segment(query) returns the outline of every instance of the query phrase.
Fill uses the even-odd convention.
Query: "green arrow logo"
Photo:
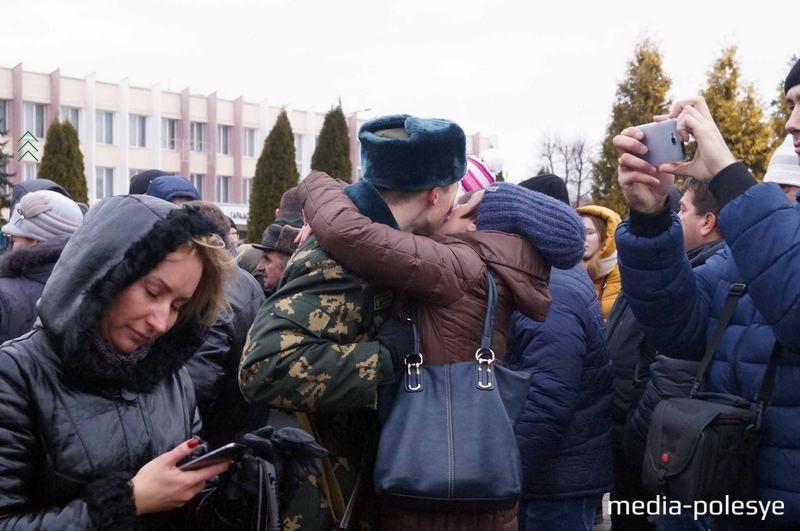
[[[26,131],[18,140],[19,143],[28,136],[35,142],[38,142],[38,139],[30,131]],[[22,144],[18,150],[19,153],[29,145],[34,151],[38,152],[38,149],[32,144],[30,140],[27,140],[24,144]],[[31,155],[32,158],[38,162],[38,158],[28,149],[19,157],[18,161],[20,161],[27,155]]]
[[[26,131],[18,140],[18,142],[21,142],[23,138],[27,137],[25,136],[30,136],[33,140],[34,141],[38,142],[38,140],[30,131]]]
[[[33,149],[38,152],[38,150],[30,141],[26,141],[18,150],[18,152],[22,151],[23,147],[24,149],[26,145],[28,145]]]

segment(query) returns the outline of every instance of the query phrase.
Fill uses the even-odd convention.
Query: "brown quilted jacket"
[[[487,300],[487,268],[493,273],[498,289],[498,301],[492,346],[498,360],[504,360],[511,312],[516,309],[534,320],[543,320],[549,308],[550,296],[547,288],[550,267],[538,251],[520,236],[494,231],[480,231],[449,236],[437,234],[429,238],[402,232],[372,221],[360,213],[344,193],[339,182],[323,173],[315,172],[300,183],[298,190],[304,205],[304,213],[322,247],[344,266],[371,283],[390,288],[417,302],[423,354],[426,363],[437,364],[473,360],[481,339]],[[516,528],[516,511],[429,513],[403,511],[384,506],[381,521],[383,530],[508,531]]]

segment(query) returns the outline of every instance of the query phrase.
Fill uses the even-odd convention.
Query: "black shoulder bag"
[[[497,364],[491,346],[497,296],[493,278],[488,274],[489,295],[481,345],[475,353],[475,360],[437,365],[424,364],[416,318],[412,317],[415,351],[407,356],[405,376],[399,384],[392,408],[381,431],[374,474],[375,491],[390,503],[423,510],[496,509],[513,507],[521,493],[521,463],[513,426],[527,396],[530,376],[527,372],[516,372]]]
[[[651,497],[658,495],[687,504],[697,501],[724,501],[726,496],[731,500],[755,500],[757,455],[763,415],[772,391],[780,348],[777,340],[770,356],[760,389],[753,404],[749,399],[728,394],[704,392],[700,391],[725,329],[730,322],[737,303],[746,290],[745,284],[732,284],[717,327],[706,351],[689,397],[663,400],[655,408],[648,433],[643,468],[643,484]]]

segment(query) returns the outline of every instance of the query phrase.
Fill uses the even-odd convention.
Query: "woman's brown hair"
[[[583,260],[583,264],[587,271],[591,279],[595,280],[598,275],[602,251],[604,249],[607,238],[607,223],[605,219],[597,216],[586,214],[581,214],[581,217],[590,219],[597,233],[599,234],[600,242],[598,250],[589,258]]]
[[[208,234],[194,237],[182,245],[180,249],[187,250],[200,258],[203,264],[203,273],[196,289],[190,300],[182,306],[178,319],[179,323],[191,321],[197,322],[205,326],[210,326],[215,322],[221,312],[228,308],[225,286],[235,267],[234,259],[226,249],[225,244],[221,237],[216,234]]]

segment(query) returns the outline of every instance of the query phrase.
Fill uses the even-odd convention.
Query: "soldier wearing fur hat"
[[[371,490],[369,450],[377,432],[376,408],[379,385],[394,380],[395,364],[392,353],[373,338],[392,303],[391,291],[376,288],[345,268],[321,248],[315,237],[302,244],[288,262],[277,290],[261,308],[249,333],[240,371],[240,387],[246,399],[290,412],[303,412],[297,417],[301,425],[311,430],[330,455],[323,461],[323,474],[304,483],[283,514],[284,529],[292,531],[330,529],[341,519],[350,500],[358,506],[350,529],[377,529],[376,508]],[[404,230],[428,234],[440,227],[451,208],[458,184],[465,172],[465,136],[460,127],[450,121],[398,115],[380,118],[364,124],[359,134],[362,150],[362,181],[348,188],[348,195],[362,213],[374,221]],[[363,489],[353,496],[358,475]]]

